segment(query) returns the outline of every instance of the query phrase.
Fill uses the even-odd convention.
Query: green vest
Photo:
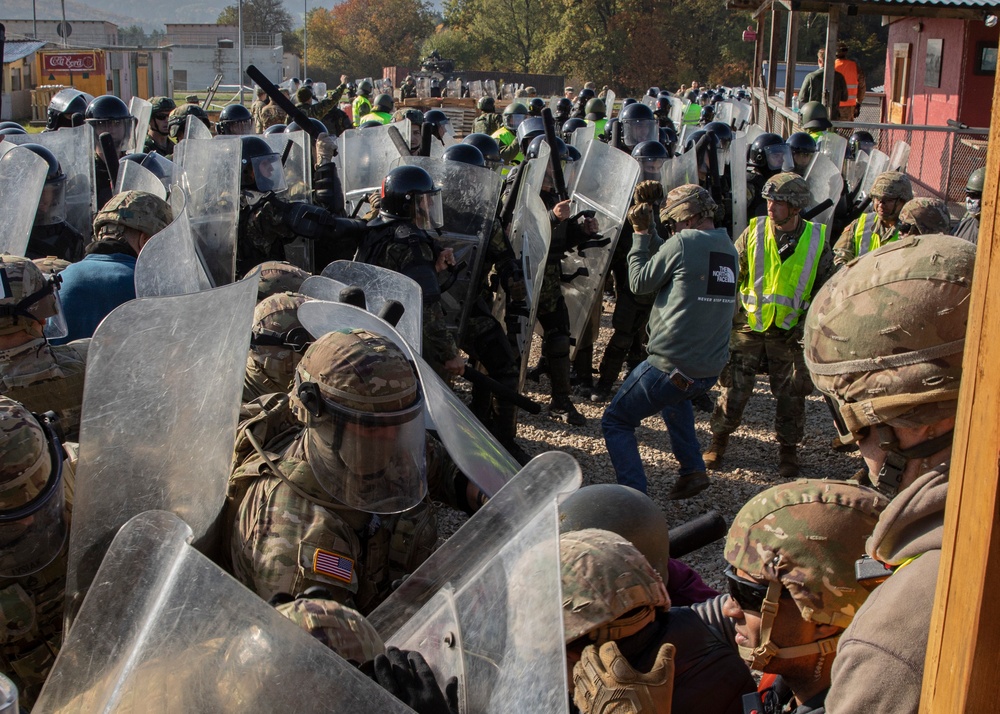
[[[782,262],[779,254],[771,220],[756,217],[750,220],[747,233],[746,250],[748,270],[740,276],[740,298],[752,330],[762,332],[774,325],[785,331],[793,328],[809,307],[820,258],[826,240],[825,225],[804,221],[804,231],[792,255]]]
[[[377,121],[384,125],[392,122],[392,116],[386,112],[376,111],[372,111],[361,118],[359,125],[369,121]]]
[[[356,127],[360,126],[361,118],[371,112],[372,106],[369,99],[359,94],[352,102],[352,117],[354,126]]]
[[[876,216],[873,212],[865,212],[857,220],[853,238],[854,248],[854,256],[859,257],[877,249],[882,245],[899,239],[898,229],[894,228],[883,242],[882,236],[874,231]]]
[[[692,102],[685,111],[682,122],[683,125],[693,126],[697,126],[700,121],[702,107],[697,102]]]
[[[588,125],[591,125],[595,127],[594,138],[601,139],[604,135],[605,126],[607,122],[606,118],[594,121],[595,120],[585,120]]]

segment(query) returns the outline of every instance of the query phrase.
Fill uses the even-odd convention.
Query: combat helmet
[[[801,109],[802,125],[804,129],[811,130],[825,130],[832,127],[826,107],[821,103],[817,101],[812,101],[804,104]]]
[[[588,100],[585,109],[586,116],[589,118],[593,115],[598,119],[604,118],[606,115],[606,106],[603,100],[596,97]]]
[[[387,220],[412,220],[420,229],[429,230],[443,225],[443,210],[441,200],[441,189],[426,170],[418,166],[404,165],[392,169],[386,176],[382,183],[380,195],[380,218]]]
[[[634,147],[644,142],[656,140],[658,135],[658,124],[652,109],[644,104],[634,103],[622,109],[618,118],[622,126],[622,140],[627,147]]]
[[[971,172],[965,189],[967,194],[982,194],[985,186],[985,167],[980,167]]]
[[[797,646],[780,647],[770,640],[770,630],[782,601],[782,590],[787,591],[804,620],[845,629],[867,597],[867,591],[856,581],[854,564],[889,500],[875,491],[852,482],[803,479],[770,488],[752,498],[738,513],[729,531],[725,547],[725,557],[731,568],[726,571],[732,595],[741,607],[761,612],[761,636],[757,648],[738,646],[740,654],[753,669],[762,670],[772,658],[786,659],[834,651],[839,635]],[[736,574],[739,569],[767,586],[759,585]]]
[[[79,126],[84,123],[84,114],[89,104],[94,98],[93,96],[74,88],[65,88],[54,94],[47,109],[46,131],[54,131],[61,128]]]
[[[294,369],[304,352],[313,341],[312,337],[299,321],[297,313],[299,307],[307,300],[306,296],[296,293],[286,292],[272,295],[259,302],[255,308],[250,345],[250,358],[270,372],[282,371],[282,386],[278,391],[287,391],[293,375]]]
[[[869,155],[872,151],[876,143],[871,133],[863,130],[853,131],[848,140],[848,149],[846,158],[850,160],[857,160],[861,151]]]
[[[94,232],[95,240],[124,240],[124,228],[131,228],[151,237],[165,228],[172,220],[172,209],[167,202],[155,195],[143,191],[131,190],[115,195],[96,215],[94,221]]]
[[[176,109],[176,103],[172,98],[164,96],[158,96],[150,99],[151,109],[152,115],[161,114],[168,114],[167,118],[169,119],[169,113]]]
[[[220,112],[218,121],[216,124],[218,135],[244,135],[254,133],[254,123],[253,118],[249,110],[244,106],[240,104],[228,104]]]
[[[373,111],[378,111],[391,114],[394,108],[394,103],[392,95],[385,93],[381,93],[375,97],[372,103]]]
[[[244,135],[240,137],[241,147],[241,190],[263,192],[280,192],[286,189],[283,169],[280,155],[263,139],[255,135]]]
[[[871,198],[901,200],[905,202],[913,198],[912,184],[909,177],[904,173],[896,171],[888,171],[879,174],[875,179],[870,190]]]
[[[482,153],[477,147],[463,142],[451,146],[446,149],[442,155],[443,160],[464,163],[474,166],[485,168],[486,163]]]
[[[477,103],[477,108],[484,113],[495,113],[495,99],[491,96],[482,96]]]
[[[471,145],[477,148],[483,156],[486,167],[492,170],[496,170],[502,166],[503,162],[499,152],[499,146],[496,140],[487,134],[481,133],[473,133],[465,136],[461,143]]]
[[[46,319],[57,314],[58,310],[55,293],[58,285],[58,278],[48,279],[32,261],[24,257],[8,255],[0,255],[0,283],[3,287],[3,294],[0,298],[0,335],[11,334],[26,330],[31,324],[44,325]]]
[[[116,150],[121,153],[126,147],[136,123],[135,119],[130,113],[127,105],[119,97],[112,95],[101,95],[93,99],[88,105],[84,114],[85,122],[93,127],[96,139],[103,133],[108,133],[114,142]]]
[[[337,501],[357,510],[383,514],[399,513],[417,505],[426,493],[425,458],[424,401],[416,369],[401,349],[389,338],[359,329],[326,333],[310,346],[296,368],[290,399],[293,414],[308,427],[303,431],[304,451],[317,483]]]
[[[947,206],[942,200],[928,197],[918,197],[910,200],[899,211],[896,227],[901,236],[910,235],[945,234],[949,229],[951,221]]]
[[[760,195],[767,200],[786,202],[792,207],[803,208],[811,204],[812,198],[807,182],[800,176],[790,172],[776,174],[764,184]]]
[[[503,121],[508,130],[515,131],[520,124],[528,115],[528,110],[525,104],[518,102],[512,102],[503,110]]]
[[[781,136],[775,133],[763,133],[756,137],[751,144],[748,153],[748,164],[762,173],[772,174],[779,172],[784,168],[791,168],[791,151]]]
[[[303,282],[310,276],[308,272],[290,263],[283,261],[267,261],[259,265],[258,303],[271,295],[283,292],[298,292]]]
[[[539,117],[542,115],[542,111],[546,105],[544,100],[539,97],[531,97],[528,103],[529,115]]]
[[[187,116],[194,116],[200,120],[211,131],[211,122],[208,113],[196,104],[191,104],[187,103],[171,111],[168,121],[169,136],[176,140],[183,137],[182,135],[186,128]]]
[[[854,261],[831,278],[815,295],[806,317],[804,336],[804,358],[815,386],[836,401],[845,430],[841,439],[857,441],[874,429],[887,458],[876,477],[876,487],[884,493],[895,495],[907,460],[936,453],[951,443],[951,431],[908,449],[900,448],[891,426],[914,428],[939,421],[956,414],[976,249],[973,244],[956,237],[933,235],[904,238],[884,246],[871,256]]]
[[[295,600],[277,605],[276,610],[343,658],[358,667],[385,652],[385,644],[373,626],[357,611],[333,600],[301,596]]]
[[[610,531],[589,528],[560,534],[560,557],[565,641],[568,645],[578,640],[600,644],[635,634],[655,619],[658,608],[669,608],[670,600],[662,579],[636,547],[623,537]]]
[[[660,218],[666,224],[671,224],[698,216],[713,216],[717,205],[707,190],[695,184],[688,184],[672,189],[665,198],[663,207],[660,212]]]

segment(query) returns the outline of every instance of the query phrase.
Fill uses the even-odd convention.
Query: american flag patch
[[[317,548],[313,558],[313,572],[321,574],[341,580],[348,583],[352,581],[354,569],[354,561],[346,557],[338,555],[332,552],[323,550]]]

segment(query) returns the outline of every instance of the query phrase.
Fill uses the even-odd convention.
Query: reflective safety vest
[[[352,116],[354,127],[360,127],[362,117],[363,117],[371,112],[372,106],[369,99],[359,94],[353,101],[352,106]]]
[[[780,329],[788,330],[794,327],[809,307],[819,262],[826,240],[825,225],[804,221],[804,230],[791,256],[782,262],[779,254],[773,226],[770,218],[751,218],[748,228],[746,247],[748,270],[740,276],[740,300],[747,314],[749,327],[756,332],[762,332],[775,325]]]
[[[377,121],[384,125],[392,122],[392,116],[386,112],[374,111],[367,114],[361,118],[359,125],[369,121]]]
[[[692,102],[685,111],[682,121],[683,125],[693,126],[697,126],[700,121],[702,107],[696,102]]]
[[[877,249],[883,245],[899,239],[898,228],[893,228],[892,233],[884,238],[873,230],[877,219],[875,212],[865,212],[857,220],[853,238],[855,258]]]
[[[858,86],[858,69],[857,65],[853,60],[845,59],[836,59],[835,64],[835,70],[844,76],[845,81],[847,85],[848,97],[847,101],[840,102],[840,107],[848,106],[852,107],[857,104]]]
[[[601,139],[604,135],[605,127],[607,122],[606,118],[598,120],[584,120],[587,124],[595,127],[594,138]]]
[[[501,176],[507,176],[512,166],[523,162],[524,158],[523,154],[519,149],[516,155],[511,156],[511,150],[508,150],[511,145],[515,143],[516,137],[515,133],[505,126],[503,126],[492,134],[492,138],[496,140],[500,145],[500,153],[506,164],[501,170]]]

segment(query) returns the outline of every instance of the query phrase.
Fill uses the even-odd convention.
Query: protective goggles
[[[314,341],[312,335],[303,327],[299,326],[291,329],[284,333],[278,333],[270,331],[262,331],[253,333],[251,337],[251,346],[257,346],[287,348],[302,354]]]
[[[724,572],[728,586],[728,593],[743,611],[761,612],[769,587],[767,583],[761,584],[745,579],[737,575],[733,566],[729,564]],[[783,587],[781,597],[791,597],[787,590]]]

